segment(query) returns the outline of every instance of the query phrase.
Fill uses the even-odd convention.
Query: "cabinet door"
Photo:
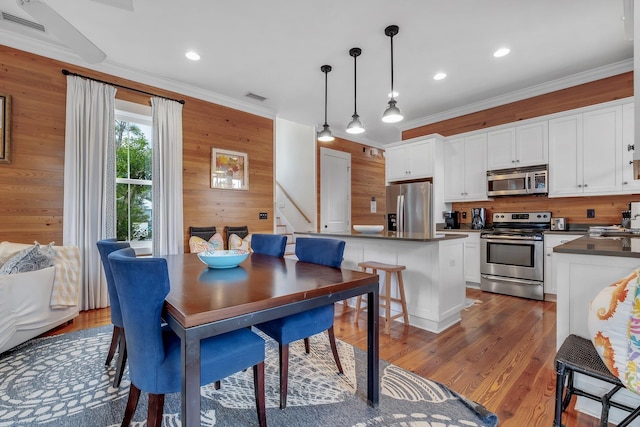
[[[467,282],[480,283],[481,277],[481,247],[479,239],[479,233],[475,233],[477,236],[470,235],[470,236],[465,243],[465,278]]]
[[[444,172],[444,201],[453,201],[464,200],[465,150],[465,142],[463,137],[458,139],[450,140],[445,142],[443,148]]]
[[[428,177],[433,177],[434,171],[434,140],[424,141],[412,144],[408,146],[407,145],[408,153],[407,152],[410,175],[409,176],[411,179]]]
[[[582,113],[549,120],[549,197],[582,194]]]
[[[621,167],[622,171],[622,188],[623,192],[631,192],[636,193],[640,191],[640,180],[634,180],[633,163],[633,159],[634,149],[630,148],[635,145],[634,138],[634,104],[623,104],[622,156],[622,163]]]
[[[385,152],[385,158],[387,181],[403,180],[408,178],[408,166],[407,151],[405,147],[390,147]]]
[[[622,183],[620,165],[621,163],[622,125],[622,106],[617,106],[584,113],[583,118],[583,189],[585,194],[620,192]]]
[[[557,284],[555,278],[555,264],[553,258],[553,248],[560,245],[576,239],[582,237],[582,235],[571,235],[549,234],[545,234],[544,241],[544,294],[557,294]]]
[[[487,135],[487,166],[488,170],[493,170],[511,168],[518,166],[515,150],[515,128],[512,127],[490,132]]]
[[[544,165],[548,164],[548,121],[533,123],[525,125],[517,126],[515,132],[515,153],[517,166],[527,166]]]
[[[465,183],[465,200],[487,200],[487,194],[486,174],[487,170],[487,135],[484,133],[465,138],[465,161],[464,165]]]

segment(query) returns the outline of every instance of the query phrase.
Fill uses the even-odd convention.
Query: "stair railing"
[[[302,216],[309,224],[313,224],[311,220],[303,211],[293,199],[287,192],[281,184],[276,180],[276,184],[281,190],[285,196],[291,203]]]

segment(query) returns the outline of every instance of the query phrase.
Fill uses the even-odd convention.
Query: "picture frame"
[[[0,94],[0,163],[11,163],[11,141],[10,137],[11,131],[11,96]]]
[[[211,167],[211,188],[220,189],[245,190],[249,190],[248,154],[246,153],[216,148],[212,148]]]

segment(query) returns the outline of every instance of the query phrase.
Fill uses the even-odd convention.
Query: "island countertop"
[[[554,252],[562,253],[621,257],[640,258],[640,237],[593,237],[585,236],[555,247]]]
[[[295,232],[296,235],[310,235],[322,237],[334,237],[338,238],[343,237],[386,240],[421,242],[436,242],[449,240],[466,238],[467,236],[463,234],[448,234],[440,232],[435,234],[435,237],[426,235],[422,233],[402,233],[386,231],[375,233],[362,233],[353,231],[353,232],[332,233],[306,232]]]

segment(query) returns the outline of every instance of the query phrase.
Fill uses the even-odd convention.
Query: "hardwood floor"
[[[482,404],[498,415],[502,427],[549,427],[553,424],[555,392],[555,375],[553,363],[556,351],[555,332],[556,304],[487,293],[474,289],[467,289],[467,297],[481,302],[463,311],[461,322],[438,335],[396,322],[392,325],[390,335],[380,334],[380,357],[417,374],[442,383],[459,393]],[[366,350],[366,313],[361,313],[358,323],[354,323],[354,310],[336,303],[334,329],[338,338],[362,349]],[[71,324],[60,327],[48,334],[53,334],[110,324],[109,309],[85,311]],[[599,420],[576,412],[573,408],[575,400],[563,416],[563,424],[567,427],[598,427]]]

